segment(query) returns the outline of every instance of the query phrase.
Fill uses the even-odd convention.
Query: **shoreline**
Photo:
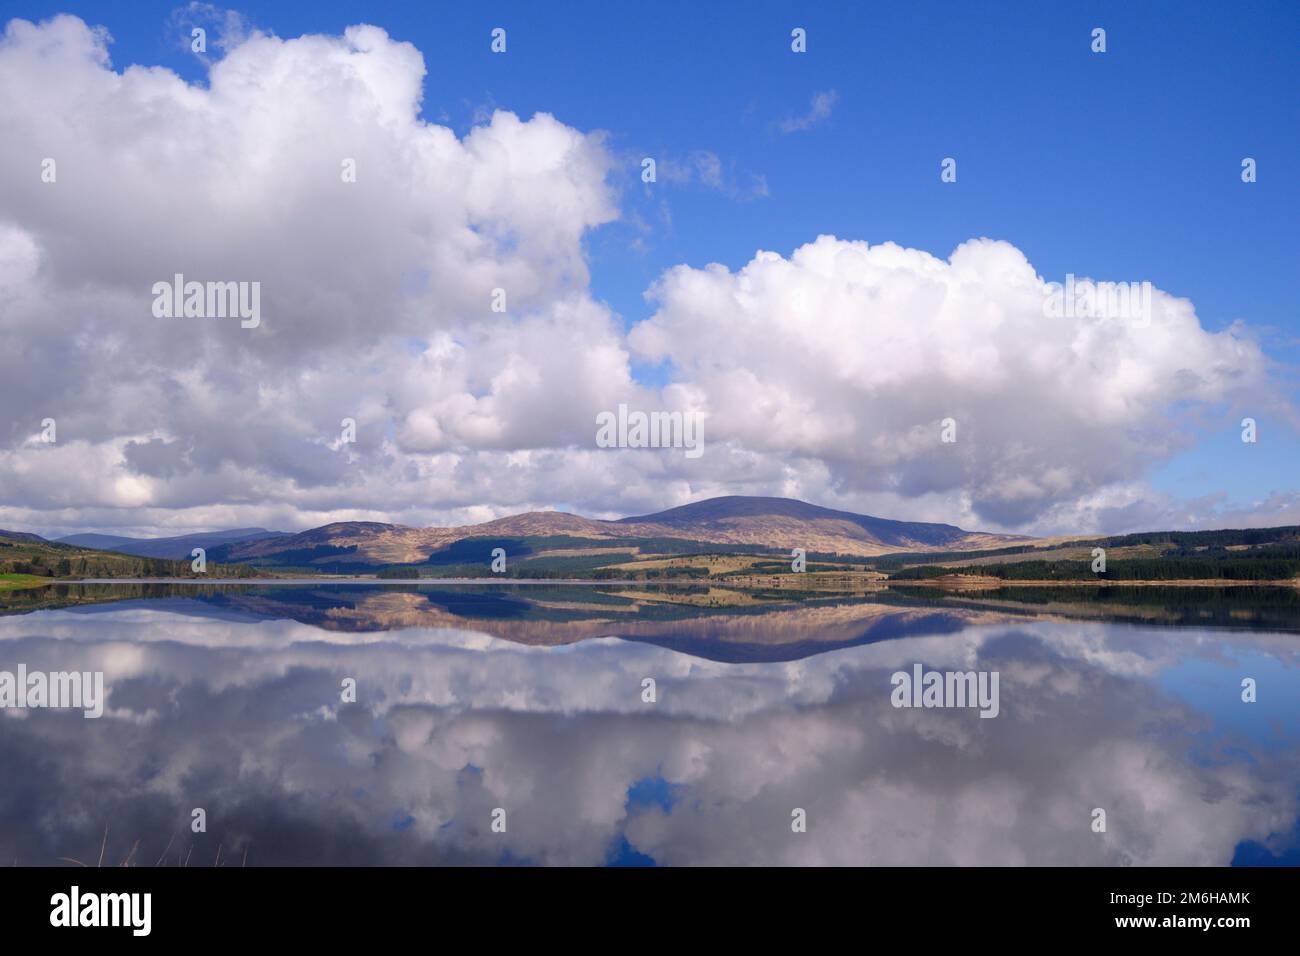
[[[1031,579],[1023,580],[1004,579],[982,576],[947,576],[938,578],[888,581],[890,587],[936,587],[949,590],[988,590],[1015,587],[1075,587],[1084,588],[1107,587],[1171,587],[1194,588],[1251,587],[1300,587],[1300,579],[1264,580],[1216,579],[1179,579],[1161,580],[1145,579],[1123,580],[1094,579],[1072,580]]]
[[[123,578],[53,579],[19,585],[22,589],[59,585],[99,585],[144,584],[245,586],[358,584],[367,585],[555,585],[660,587],[665,586],[725,587],[748,590],[794,587],[789,590],[838,590],[827,578],[808,577],[803,580],[792,574],[757,580],[737,580],[701,578],[659,579],[521,578],[412,578],[386,579],[373,576],[339,576],[228,578]],[[926,587],[948,590],[990,590],[1015,587],[1177,587],[1181,588],[1300,587],[1300,579],[1264,580],[1217,579],[1125,580],[1090,579],[1078,580],[1028,579],[1017,580],[974,575],[900,580],[876,579],[855,582],[841,578],[833,582],[846,591],[891,588]]]
[[[490,585],[511,584],[626,585],[645,583],[637,580],[623,580],[516,578],[417,578],[385,579],[372,576],[318,576],[314,577],[274,578],[104,578],[70,580],[52,579],[39,587],[56,584],[93,585],[138,584],[248,585],[252,586],[281,585],[364,584],[373,585],[452,585],[475,584]]]

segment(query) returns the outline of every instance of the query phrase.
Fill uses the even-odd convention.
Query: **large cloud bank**
[[[1141,503],[1145,471],[1183,446],[1185,409],[1267,401],[1268,360],[1245,331],[1206,332],[1189,302],[1155,290],[1150,324],[1043,317],[1044,283],[1021,252],[1006,243],[975,239],[944,260],[920,251],[820,237],[786,257],[762,251],[740,269],[674,267],[651,290],[654,314],[630,328],[591,294],[584,239],[620,215],[616,160],[599,132],[581,132],[544,113],[526,120],[500,111],[464,136],[420,118],[426,68],[420,51],[372,26],[286,40],[254,32],[229,46],[200,87],[162,68],[113,68],[107,35],[70,16],[38,24],[11,20],[0,45],[0,336],[0,526],[57,530],[118,527],[125,530],[258,524],[291,528],[354,517],[441,524],[563,504],[591,513],[635,513],[719,493],[786,494],[893,515],[1008,527],[1095,522],[1097,509]],[[621,404],[705,414],[706,454],[596,448],[594,417]],[[243,330],[237,320],[154,317],[151,287],[180,273],[193,280],[261,282],[261,326]],[[668,385],[649,388],[632,373],[636,362],[666,362]],[[942,419],[957,421],[957,443],[939,442]],[[342,419],[357,420],[356,443],[339,442]],[[57,421],[57,443],[37,439],[44,418]],[[506,291],[505,312],[492,311],[495,289]],[[45,159],[55,160],[56,181],[43,181]]]

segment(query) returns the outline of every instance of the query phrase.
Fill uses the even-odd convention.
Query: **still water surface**
[[[964,598],[913,591],[791,601],[788,595],[742,595],[643,587],[383,585],[349,584],[216,587],[128,585],[65,586],[0,596],[0,670],[103,671],[108,701],[98,721],[64,710],[0,711],[0,862],[36,865],[97,861],[107,828],[105,864],[276,864],[659,864],[1252,865],[1300,862],[1300,597],[1284,589],[1215,592],[1120,588],[1086,595],[1011,590]],[[976,709],[893,707],[891,674],[924,670],[998,672],[998,717],[983,720]],[[206,811],[207,833],[191,832],[193,809]],[[1256,683],[1257,702],[1242,702],[1244,678]],[[341,700],[347,678],[356,681],[356,703]],[[807,832],[792,832],[794,810],[805,812]],[[1097,808],[1105,810],[1106,832],[1093,832]]]

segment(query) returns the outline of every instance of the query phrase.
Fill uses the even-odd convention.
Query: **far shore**
[[[1067,580],[1034,579],[1028,580],[1005,579],[987,576],[962,576],[958,575],[927,579],[892,580],[887,583],[891,587],[936,587],[955,590],[981,590],[1014,587],[1190,587],[1196,588],[1215,587],[1300,587],[1300,579],[1264,580],[1214,579],[1128,580],[1111,580],[1105,579]]]
[[[735,578],[675,578],[631,579],[466,577],[460,578],[382,578],[371,575],[326,575],[301,577],[203,578],[149,578],[29,579],[9,589],[41,587],[59,584],[82,585],[147,584],[211,586],[325,585],[341,583],[371,585],[562,585],[640,587],[670,586],[729,587],[740,589],[777,589],[831,591],[858,591],[888,588],[935,588],[954,591],[989,590],[1017,587],[1047,588],[1150,587],[1211,588],[1266,587],[1300,587],[1300,579],[1266,580],[1208,579],[1136,580],[1109,580],[1104,578],[1080,580],[1029,579],[1021,580],[972,575],[953,575],[924,579],[893,580],[878,578],[855,579],[851,576],[814,573],[806,575],[747,575]]]
[[[105,578],[83,579],[48,579],[45,584],[163,584],[224,585],[278,585],[282,584],[303,585],[341,583],[372,584],[554,584],[587,585],[612,584],[616,585],[645,584],[645,581],[545,578],[492,578],[480,577],[458,578],[381,578],[374,576],[321,575],[308,577],[278,577],[226,578]],[[688,579],[682,582],[666,581],[662,583],[687,583]]]

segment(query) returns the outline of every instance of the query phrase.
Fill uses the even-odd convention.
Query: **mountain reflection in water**
[[[0,713],[0,860],[45,865],[95,855],[108,826],[107,860],[141,863],[224,862],[256,864],[623,863],[693,864],[1207,864],[1296,862],[1300,783],[1300,675],[1295,598],[1283,589],[1188,595],[1171,589],[1107,589],[1111,595],[1009,591],[969,596],[908,592],[815,597],[621,586],[206,585],[61,585],[0,597],[0,669],[103,670],[109,698],[102,720],[52,710]],[[1001,707],[992,721],[971,710],[894,709],[889,675],[919,663],[928,669],[999,671]],[[195,807],[207,810],[208,833],[189,832]],[[1258,682],[1258,702],[1240,701],[1242,678]],[[340,701],[344,678],[356,679],[357,703]],[[807,811],[807,833],[790,831],[794,808]],[[1107,812],[1107,833],[1090,830],[1096,807]],[[490,829],[495,808],[506,810],[506,833]],[[656,702],[642,699],[647,678],[655,680]]]

